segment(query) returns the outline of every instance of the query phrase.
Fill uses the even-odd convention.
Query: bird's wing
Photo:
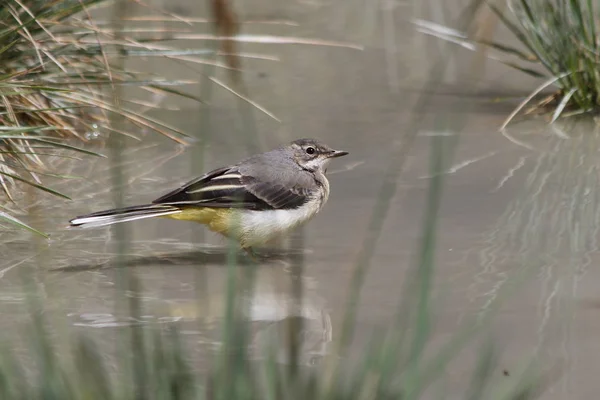
[[[308,191],[298,186],[286,187],[282,185],[271,182],[261,182],[251,177],[244,177],[241,179],[245,182],[247,190],[262,201],[268,204],[274,209],[293,209],[299,207],[308,201],[310,194]]]
[[[308,193],[298,187],[286,188],[280,185],[269,182],[261,182],[248,174],[243,174],[235,165],[214,170],[153,201],[156,204],[166,204],[178,206],[198,206],[222,208],[243,208],[257,210],[296,208],[308,201]]]

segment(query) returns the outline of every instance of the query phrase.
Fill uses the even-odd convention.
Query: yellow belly
[[[163,216],[166,218],[188,221],[192,221],[206,225],[210,230],[228,236],[235,211],[231,209],[223,208],[210,208],[206,207],[204,208],[188,208],[182,209],[179,213]]]
[[[211,230],[238,241],[242,247],[260,246],[284,234],[312,218],[319,210],[322,204],[321,200],[314,200],[306,206],[292,210],[274,210],[260,211],[240,210],[224,208],[184,208],[180,212],[162,216],[172,219],[197,222],[205,225]]]

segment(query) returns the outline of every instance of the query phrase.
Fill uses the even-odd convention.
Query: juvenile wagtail
[[[70,227],[92,228],[152,217],[164,217],[180,220],[192,221],[207,225],[209,229],[238,241],[243,249],[253,255],[253,247],[260,246],[306,222],[319,212],[328,199],[330,190],[329,183],[325,175],[327,166],[333,158],[344,156],[347,152],[334,150],[328,146],[313,139],[299,139],[277,149],[250,157],[234,165],[216,169],[155,200],[149,204],[109,210],[76,217],[70,221]]]

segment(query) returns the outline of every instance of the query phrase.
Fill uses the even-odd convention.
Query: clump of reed
[[[597,67],[600,59],[600,38],[598,32],[600,17],[596,3],[591,0],[505,0],[499,1],[489,0],[480,5],[483,10],[486,6],[492,13],[488,18],[482,19],[482,25],[496,24],[492,15],[504,25],[515,37],[517,44],[500,43],[488,35],[481,35],[460,31],[428,21],[415,21],[421,31],[460,45],[469,50],[487,49],[489,57],[527,74],[545,80],[523,100],[502,125],[502,130],[522,110],[529,105],[528,112],[539,111],[550,111],[550,119],[552,123],[561,116],[573,115],[597,111],[600,107],[600,74]],[[540,99],[537,95],[551,87],[557,88],[553,93]],[[532,104],[533,99],[537,99],[536,103]]]
[[[42,179],[44,175],[61,176],[52,172],[48,160],[53,158],[74,157],[79,153],[100,155],[81,147],[99,132],[126,133],[110,125],[111,114],[118,114],[130,124],[163,134],[182,142],[184,133],[150,118],[128,106],[116,107],[113,103],[110,89],[118,85],[135,85],[153,93],[172,94],[195,98],[173,88],[181,82],[167,81],[154,76],[116,67],[110,63],[116,56],[116,46],[128,45],[126,51],[143,50],[155,56],[169,52],[164,46],[159,49],[152,47],[152,39],[139,40],[111,27],[108,23],[96,23],[90,16],[93,9],[104,4],[106,0],[6,0],[0,6],[0,189],[9,202],[14,200],[13,194],[17,184],[26,184],[61,197],[69,197],[45,185]],[[5,208],[0,208],[0,223],[7,222],[41,233],[21,222]]]

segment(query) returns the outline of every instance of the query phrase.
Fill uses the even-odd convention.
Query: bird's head
[[[332,159],[349,154],[345,151],[334,150],[325,144],[313,139],[299,139],[292,142],[290,145],[294,159],[301,168],[311,171],[320,171],[325,172],[327,166]]]

